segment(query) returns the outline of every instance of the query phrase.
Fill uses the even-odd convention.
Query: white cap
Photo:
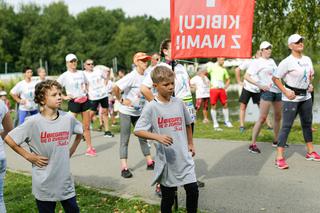
[[[75,59],[78,60],[76,56],[77,55],[75,55],[71,53],[69,54],[65,57],[66,62],[69,62]]]
[[[290,43],[295,43],[299,41],[300,39],[304,39],[304,37],[303,37],[298,34],[292,34],[288,39],[288,45],[292,44]]]
[[[7,95],[6,91],[0,91],[0,96],[3,96]]]
[[[263,41],[260,45],[260,50],[265,49],[269,47],[273,47],[272,46],[269,42],[265,41]]]

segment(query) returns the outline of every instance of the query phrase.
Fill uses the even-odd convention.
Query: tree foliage
[[[3,72],[3,66],[4,62],[10,63],[10,71],[20,71],[23,66],[38,67],[42,63],[47,63],[50,72],[60,73],[65,70],[64,56],[70,52],[76,53],[81,61],[91,57],[97,63],[112,66],[112,60],[116,57],[120,68],[131,69],[133,54],[138,51],[143,51],[149,53],[157,52],[161,41],[170,36],[170,24],[169,19],[158,20],[150,16],[127,17],[121,9],[109,10],[103,7],[92,7],[75,16],[70,14],[67,5],[60,1],[42,7],[36,4],[22,4],[17,12],[11,5],[3,0],[0,0],[0,72]],[[315,59],[319,56],[320,24],[320,0],[257,0],[255,7],[253,38],[253,50],[257,49],[261,41],[266,40],[273,44],[273,56],[278,62],[288,54],[287,45],[287,38],[290,34],[298,33],[306,37],[307,53]]]

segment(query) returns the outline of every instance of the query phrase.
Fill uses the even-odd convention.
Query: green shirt
[[[207,70],[210,76],[211,86],[211,88],[224,88],[224,83],[226,79],[227,81],[230,77],[227,71],[224,67],[222,67],[216,63],[213,64],[211,61],[211,63],[209,62],[207,66]]]

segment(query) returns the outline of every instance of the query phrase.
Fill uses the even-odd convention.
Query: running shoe
[[[223,131],[223,129],[219,128],[219,124],[217,123],[216,122],[213,126],[214,130],[217,131]]]
[[[306,160],[313,161],[311,160],[316,161],[320,161],[320,155],[316,152],[315,151],[311,153],[307,153],[306,156]]]
[[[245,127],[241,126],[239,129],[240,133],[243,133],[245,131]]]
[[[154,170],[155,162],[156,161],[152,161],[152,164],[148,165],[147,166],[147,170]]]
[[[251,144],[248,149],[248,151],[252,153],[257,154],[261,153],[260,149],[258,148],[256,144]]]
[[[282,159],[276,159],[275,162],[275,166],[280,169],[288,169],[289,167],[284,158],[280,158]]]
[[[224,123],[225,126],[229,128],[232,128],[233,126],[230,121],[228,121]]]
[[[124,178],[131,178],[133,176],[131,172],[130,173],[129,169],[123,169],[121,172],[121,176]]]
[[[111,133],[111,131],[107,131],[104,133],[104,137],[109,137],[110,138],[114,137],[114,134]]]
[[[93,148],[89,148],[88,150],[87,148],[86,155],[88,156],[92,156],[93,157],[97,155],[96,152],[97,151]]]

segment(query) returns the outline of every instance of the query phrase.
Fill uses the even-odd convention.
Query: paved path
[[[245,213],[266,212],[270,213],[319,212],[320,206],[319,198],[320,190],[320,162],[309,162],[304,159],[305,149],[303,145],[291,145],[287,152],[289,170],[282,171],[274,167],[275,152],[270,143],[259,143],[262,153],[258,155],[247,153],[248,143],[243,142],[221,141],[205,139],[194,139],[197,152],[195,159],[196,165],[196,172],[199,179],[205,182],[206,186],[200,190],[199,208],[208,212],[227,213]],[[84,155],[85,149],[85,144],[81,143],[71,162],[72,172],[77,182],[94,187],[105,188],[119,195],[139,196],[150,202],[159,203],[160,199],[154,195],[154,187],[150,186],[152,171],[147,171],[145,162],[143,158],[136,138],[132,135],[129,147],[129,165],[135,175],[130,179],[125,179],[120,176],[118,153],[119,143],[119,135],[113,138],[104,138],[101,132],[93,132],[93,143],[98,153],[98,157],[88,157]],[[31,165],[7,148],[8,167],[13,170],[30,171]],[[179,191],[180,205],[184,205],[184,191],[181,187]],[[319,145],[315,149],[320,150]],[[154,146],[152,150],[154,155]]]

